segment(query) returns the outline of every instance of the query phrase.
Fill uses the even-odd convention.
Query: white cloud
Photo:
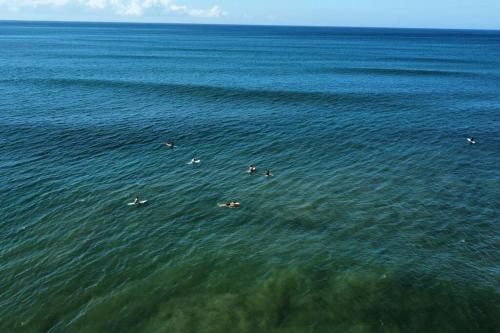
[[[135,1],[131,1],[131,2],[125,5],[120,9],[118,13],[123,15],[132,16],[141,16],[143,13],[145,7],[143,5],[145,4]]]
[[[180,6],[176,4],[171,4],[169,7],[169,9],[173,12],[181,13],[185,13],[187,10],[187,6],[184,5]]]
[[[104,9],[107,5],[107,0],[89,0],[85,2],[85,5],[91,8],[96,9]]]
[[[109,0],[111,6],[115,11],[117,13],[123,15],[138,16],[143,15],[144,11],[148,9],[154,9],[161,8],[167,12],[171,12],[180,15],[187,15],[195,17],[215,18],[227,15],[227,12],[223,11],[218,5],[216,5],[208,9],[189,8],[187,5],[180,5],[171,0]],[[87,6],[91,2],[97,1],[104,2],[107,0],[88,0]],[[103,8],[105,7],[96,7],[95,5],[91,8]],[[52,1],[50,0],[37,0],[40,1]],[[51,0],[54,1],[66,1],[64,0]]]
[[[143,16],[148,9],[152,11],[158,9],[178,15],[183,15],[195,17],[212,18],[217,18],[228,14],[217,5],[207,9],[192,8],[185,5],[177,4],[175,0],[0,0],[0,7],[5,6],[11,9],[22,10],[23,7],[60,7],[72,5],[81,6],[93,11],[110,10],[118,15],[129,16]]]
[[[47,6],[51,6],[56,7],[63,6],[69,3],[69,0],[24,0],[16,1],[12,0],[8,1],[9,0],[2,2],[9,4],[14,7],[30,6],[32,7]]]
[[[218,6],[216,5],[211,8],[207,10],[203,9],[192,9],[188,12],[190,16],[197,17],[215,18],[228,15],[227,14],[227,12],[220,10],[222,9]]]

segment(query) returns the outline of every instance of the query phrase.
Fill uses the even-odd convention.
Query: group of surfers
[[[230,201],[220,205],[220,207],[223,207],[236,208],[240,206],[240,203],[235,201]],[[250,165],[247,171],[250,174],[254,174],[257,170],[256,166],[252,165]],[[175,148],[176,146],[174,141],[168,141],[164,144],[170,148]],[[138,196],[136,196],[133,203],[135,205],[141,205],[141,201],[140,201]],[[191,164],[196,164],[201,162],[201,160],[196,158],[193,158],[190,163]],[[467,140],[470,144],[475,144],[476,142],[474,137],[467,138]],[[267,170],[265,174],[266,177],[270,177],[274,175],[269,171],[271,170]]]
[[[235,201],[230,201],[220,205],[222,207],[236,208],[240,206],[240,203]],[[256,166],[252,165],[250,165],[247,171],[250,174],[255,174],[257,170]],[[175,148],[176,146],[174,141],[167,141],[165,144],[166,147],[171,148]],[[137,206],[141,205],[141,201],[137,195],[132,203]],[[195,157],[191,160],[190,164],[196,164],[201,162],[201,160]],[[269,171],[271,170],[267,170],[265,174],[266,177],[270,177],[274,175]]]

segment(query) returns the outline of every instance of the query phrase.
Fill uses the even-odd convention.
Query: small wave
[[[475,64],[480,62],[475,60],[465,59],[443,58],[420,57],[406,57],[400,56],[402,57],[383,57],[376,60],[385,61],[410,62],[427,63],[436,63],[457,64]],[[482,60],[481,63],[485,63]]]
[[[355,67],[351,68],[322,68],[314,72],[317,73],[326,73],[339,74],[354,75],[358,74],[365,75],[396,76],[406,76],[410,77],[415,76],[419,76],[444,77],[442,76],[451,77],[469,77],[480,76],[483,74],[477,73],[456,71],[436,70],[413,69],[391,68],[370,68]]]
[[[53,55],[50,57],[57,59],[66,59],[70,58],[87,59],[102,59],[117,60],[121,59],[126,60],[177,60],[175,61],[184,60],[189,60],[198,61],[201,59],[211,58],[215,58],[217,56],[206,56],[208,55],[198,56],[169,55],[141,54],[89,54],[67,53],[61,53],[59,54]]]
[[[317,103],[326,104],[349,103],[355,101],[359,103],[390,102],[396,103],[402,100],[404,93],[382,92],[370,93],[366,92],[321,92],[315,91],[307,92],[303,91],[258,89],[234,88],[221,87],[205,85],[198,85],[167,83],[159,83],[135,81],[108,80],[96,79],[67,79],[63,78],[49,79],[37,79],[15,80],[0,80],[0,82],[7,83],[28,83],[36,85],[51,86],[62,88],[76,86],[87,88],[107,88],[130,89],[135,91],[140,90],[144,92],[157,93],[163,96],[174,95],[188,95],[191,97],[196,96],[211,99],[234,101],[235,99],[285,103]]]

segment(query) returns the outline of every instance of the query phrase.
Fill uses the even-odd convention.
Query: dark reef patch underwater
[[[111,305],[111,311],[119,311],[127,304],[140,300],[142,304],[122,312],[123,318],[110,321],[105,319],[109,304],[104,304],[95,308],[94,313],[89,314],[94,320],[73,326],[76,330],[83,329],[102,331],[195,332],[307,332],[311,331],[326,332],[334,331],[345,332],[421,332],[438,331],[442,332],[471,331],[493,332],[498,328],[498,299],[490,298],[490,291],[461,291],[455,286],[444,283],[429,287],[436,282],[429,278],[412,279],[405,277],[393,278],[363,272],[358,275],[342,274],[326,277],[316,276],[312,279],[306,275],[291,271],[274,272],[251,288],[228,291],[226,285],[213,288],[202,288],[202,294],[199,286],[182,286],[191,291],[187,297],[173,293],[140,295],[139,290],[135,296],[119,297],[118,305]],[[474,317],[477,322],[471,322],[470,317]]]
[[[500,31],[482,31],[220,26],[23,22],[0,22],[0,301],[0,332],[500,332]],[[233,200],[242,203],[238,209],[219,208],[217,204]],[[127,206],[137,195],[149,202],[142,207]],[[245,171],[251,163],[258,167],[252,176]],[[175,150],[164,147],[167,140],[175,140]],[[476,137],[476,145],[467,144],[468,136]],[[194,156],[202,163],[187,165]],[[274,177],[263,176],[269,168]]]

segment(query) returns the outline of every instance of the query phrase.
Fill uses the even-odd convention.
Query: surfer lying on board
[[[140,203],[139,197],[137,196],[136,196],[133,203],[136,205],[139,205]]]
[[[174,141],[167,141],[167,143],[165,144],[167,147],[174,148],[175,146],[175,145]]]
[[[235,208],[240,206],[240,203],[235,201],[233,201],[225,203],[225,205],[226,207]]]
[[[250,165],[247,172],[251,174],[252,174],[256,172],[256,167],[254,165]]]

